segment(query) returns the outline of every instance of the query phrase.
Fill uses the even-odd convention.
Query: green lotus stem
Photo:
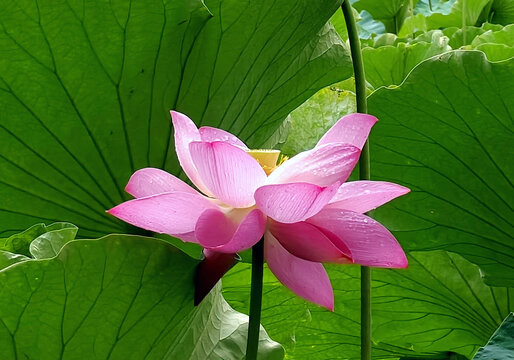
[[[248,331],[246,355],[246,360],[256,360],[257,358],[259,340],[262,297],[263,271],[264,253],[264,241],[262,238],[257,244],[252,247],[252,268],[251,283],[250,306]]]
[[[349,0],[343,0],[342,8],[347,28],[354,71],[356,94],[357,112],[362,113],[367,113],[366,88],[366,83],[362,56],[359,37],[355,20],[353,14],[353,10]],[[372,347],[371,342],[371,268],[363,266],[361,269],[361,360],[370,360]],[[360,176],[361,180],[370,180],[370,166],[369,145],[368,140],[362,150],[359,162]]]

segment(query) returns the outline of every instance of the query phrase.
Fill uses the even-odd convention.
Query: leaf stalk
[[[356,96],[357,108],[357,112],[362,113],[367,113],[366,86],[364,67],[359,37],[356,23],[353,14],[353,10],[349,0],[344,0],[342,4],[342,9],[347,29],[354,72]],[[361,270],[361,360],[371,360],[371,352],[372,348],[371,335],[371,268],[362,265]],[[359,163],[360,180],[370,180],[370,166],[369,143],[367,140],[361,152]]]
[[[250,306],[248,331],[246,355],[246,360],[257,360],[259,339],[262,302],[263,272],[264,254],[264,239],[261,239],[257,244],[252,247],[252,266],[251,283]]]

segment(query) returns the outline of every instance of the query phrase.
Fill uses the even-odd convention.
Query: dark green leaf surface
[[[512,239],[514,232],[514,162],[514,124],[513,120],[514,76],[514,60],[496,63],[488,62],[483,53],[471,51],[457,51],[438,56],[419,64],[400,87],[392,89],[381,88],[369,97],[369,111],[381,120],[374,128],[371,138],[372,173],[374,179],[383,179],[406,185],[412,189],[412,193],[396,201],[392,205],[379,208],[374,216],[391,229],[406,249],[413,250],[443,249],[459,253],[480,266],[488,283],[500,286],[514,286],[514,247]]]
[[[486,345],[485,347],[479,349],[473,360],[514,360],[514,313],[510,313]]]
[[[214,359],[218,360],[243,359],[246,346],[247,317],[235,311],[223,300],[218,287],[197,307],[193,306],[193,276],[197,262],[161,240],[132,236],[112,235],[98,240],[75,240],[64,246],[57,257],[44,260],[29,260],[0,271],[0,356],[1,360],[22,359],[146,359]],[[283,359],[283,350],[280,345],[270,340],[261,327],[260,351],[262,359]]]
[[[481,17],[484,21],[488,21],[492,23],[506,25],[514,23],[514,2],[510,0],[490,0],[490,6],[486,7],[482,13]]]
[[[488,339],[502,320],[514,307],[513,289],[488,287],[484,282],[478,267],[458,255],[440,251],[414,252],[409,255],[409,268],[405,270],[374,269],[372,294],[374,357],[380,359],[404,357],[421,359],[425,356],[440,359],[449,359],[452,353],[460,354],[469,359],[480,345]],[[360,330],[359,326],[360,294],[359,267],[332,265],[327,267],[335,293],[335,314],[313,305],[308,304],[280,285],[268,271],[265,278],[262,322],[271,336],[286,347],[287,357],[291,359],[360,359]],[[247,305],[250,270],[247,264],[238,264],[224,279],[224,295],[235,308],[244,311]]]
[[[176,109],[188,114],[198,125],[219,126],[236,134],[253,147],[263,144],[288,113],[321,88],[351,75],[351,65],[345,46],[327,21],[340,4],[339,0],[308,1],[270,0],[259,1],[219,0],[166,0],[102,1],[86,2],[71,0],[24,2],[1,0],[0,5],[0,166],[3,172],[0,181],[0,236],[6,236],[35,222],[69,221],[79,226],[82,235],[93,236],[113,232],[134,232],[127,225],[105,214],[106,210],[128,198],[123,189],[131,174],[137,169],[148,166],[163,168],[174,173],[180,173],[173,146],[169,109]]]

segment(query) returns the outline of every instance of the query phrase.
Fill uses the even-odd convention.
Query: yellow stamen
[[[279,161],[280,151],[278,150],[264,150],[260,149],[258,150],[247,150],[247,153],[257,160],[258,162],[264,170],[267,175],[271,174],[274,170],[286,160],[288,157],[282,156]]]

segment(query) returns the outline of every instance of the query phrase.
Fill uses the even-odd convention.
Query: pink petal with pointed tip
[[[299,296],[318,305],[323,306],[332,312],[334,309],[334,299],[332,287],[326,271],[321,263],[308,261],[295,256],[288,252],[277,240],[270,232],[265,232],[264,255],[270,269],[281,283]]]
[[[174,132],[175,148],[180,165],[193,184],[205,194],[209,196],[213,196],[202,182],[197,170],[192,161],[189,149],[189,144],[194,141],[201,141],[201,136],[194,122],[185,115],[175,111],[170,111],[174,128]]]
[[[131,177],[125,189],[126,192],[137,198],[145,197],[158,194],[177,191],[190,193],[200,195],[197,191],[183,181],[161,169],[153,168],[144,168],[135,172]]]
[[[312,224],[329,231],[339,238],[350,249],[353,262],[367,266],[395,268],[404,268],[408,265],[406,256],[400,245],[391,233],[382,225],[368,216],[350,211],[338,209],[324,209],[313,217],[306,221]]]
[[[380,181],[355,181],[342,184],[335,196],[331,199],[327,208],[335,208],[349,210],[360,213],[364,213],[380,206],[398,197],[408,193],[411,190],[398,184]]]
[[[213,142],[217,141],[226,142],[244,149],[248,149],[248,147],[236,136],[228,132],[221,129],[205,126],[199,129],[202,141],[207,142]]]
[[[256,189],[264,183],[266,179],[266,175],[259,163],[242,149],[228,143],[220,142],[206,143],[208,142],[194,142],[190,144],[190,150],[193,161],[203,182],[214,195],[218,199],[230,206],[238,208],[251,206],[255,204],[253,195]]]
[[[328,237],[315,226],[305,222],[299,222],[291,224],[280,223],[274,221],[270,221],[269,229],[272,234],[288,252],[296,256],[305,260],[318,262],[353,263],[341,250],[336,247]]]
[[[358,161],[360,154],[360,149],[352,145],[336,143],[330,143],[301,153],[286,161],[270,174],[266,184],[273,184],[299,182],[306,182],[322,186],[327,186],[332,184],[337,181],[343,182],[348,178]]]
[[[334,124],[317,143],[316,147],[331,143],[343,143],[350,144],[362,150],[363,147],[368,137],[370,130],[377,121],[376,117],[367,114],[357,113],[353,113],[343,117]]]
[[[263,213],[259,209],[254,209],[248,213],[239,223],[222,212],[218,210],[207,210],[199,217],[196,227],[195,233],[198,243],[206,248],[217,252],[226,253],[236,253],[250,248],[258,242],[263,236],[266,224],[266,219]]]
[[[286,223],[292,223],[304,220],[316,214],[327,205],[338,189],[340,183],[337,182],[328,187],[323,187],[308,183],[294,183],[267,185],[258,188],[255,193],[255,200],[259,208],[269,217],[279,222]]]
[[[171,192],[132,200],[122,203],[107,212],[112,215],[135,226],[148,230],[160,233],[164,233],[181,238],[180,234],[184,234],[186,239],[191,240],[190,232],[194,231],[197,220],[204,211],[210,209],[217,209],[217,206],[202,196],[189,193],[179,192]]]

